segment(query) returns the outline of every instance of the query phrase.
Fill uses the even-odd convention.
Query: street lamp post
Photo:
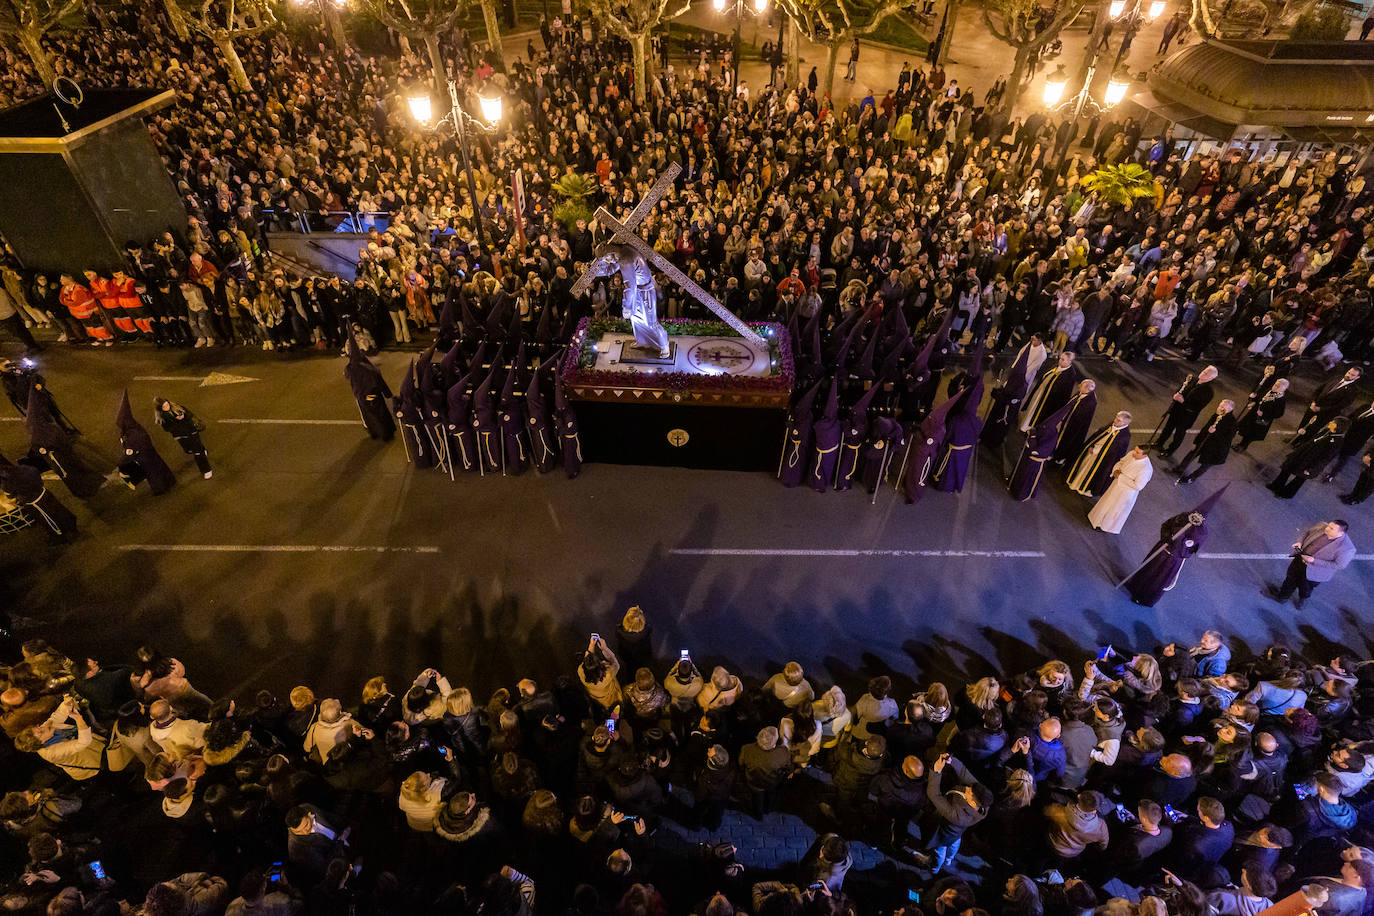
[[[1068,77],[1062,64],[1047,77],[1043,92],[1044,103],[1051,111],[1060,111],[1072,105],[1071,119],[1076,122],[1081,116],[1086,106],[1091,106],[1097,114],[1120,104],[1129,88],[1130,80],[1128,74],[1120,71],[1114,73],[1109,81],[1100,104],[1090,96],[1096,68],[1096,52],[1089,57],[1086,75],[1081,86],[1074,95],[1066,99],[1065,94],[1068,84]]]
[[[732,45],[732,90],[738,93],[742,25],[745,9],[745,0],[729,0],[734,6],[735,21]],[[768,8],[768,0],[752,0],[752,4],[755,14],[762,15]],[[724,12],[728,0],[712,0],[712,5],[716,12]]]
[[[481,130],[491,130],[491,125],[500,120],[502,109],[501,97],[478,97],[482,118],[478,119],[464,111],[460,105],[455,81],[451,79],[446,82],[450,104],[450,112],[432,127],[437,130],[444,122],[452,121],[458,142],[466,175],[466,180],[474,212],[474,219],[480,252],[485,254],[489,251],[477,188],[471,162],[466,126],[469,121]],[[408,102],[413,116],[419,122],[428,126],[432,116],[432,102],[428,95],[409,97]],[[478,267],[474,258],[474,270]]]

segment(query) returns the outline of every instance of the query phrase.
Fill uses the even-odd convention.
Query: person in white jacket
[[[355,736],[370,740],[374,732],[365,728],[342,709],[342,704],[337,698],[321,700],[318,719],[307,730],[303,744],[306,755],[325,763],[337,748],[346,744]]]
[[[86,780],[102,771],[106,740],[94,733],[78,709],[74,697],[67,696],[49,719],[25,730],[15,739],[15,747],[22,752],[36,753],[46,761],[61,769],[74,780]]]
[[[1144,449],[1137,446],[1119,460],[1112,469],[1112,482],[1104,494],[1088,513],[1088,520],[1095,529],[1113,534],[1119,534],[1134,506],[1139,493],[1153,476],[1153,467]]]

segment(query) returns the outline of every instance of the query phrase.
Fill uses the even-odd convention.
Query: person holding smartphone
[[[623,702],[623,692],[617,676],[621,666],[616,656],[600,635],[593,633],[578,669],[578,677],[591,700],[601,708],[603,717]]]

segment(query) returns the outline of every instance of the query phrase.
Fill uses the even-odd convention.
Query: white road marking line
[[[217,552],[240,553],[270,552],[283,553],[410,553],[437,554],[441,549],[437,546],[397,547],[385,546],[325,545],[216,545],[182,544],[164,545],[150,544],[117,545],[116,550],[127,552]]]
[[[133,378],[134,381],[188,381],[201,382],[205,378],[202,376],[138,376]]]
[[[930,549],[923,550],[883,549],[798,549],[766,548],[676,548],[670,550],[670,554],[709,556],[773,556],[796,557],[974,557],[1005,559],[1045,558],[1046,554],[1042,551]]]
[[[341,426],[360,425],[362,422],[349,419],[284,419],[262,418],[222,418],[214,421],[223,424],[256,425],[296,425]]]
[[[0,422],[23,422],[23,418],[17,417],[0,417]]]
[[[1196,556],[1201,559],[1230,560],[1267,560],[1292,559],[1292,553],[1259,554],[1233,553],[1201,553]],[[1358,554],[1352,559],[1360,561],[1374,561],[1374,554]]]

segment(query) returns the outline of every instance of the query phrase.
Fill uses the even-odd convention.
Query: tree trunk
[[[175,34],[180,41],[187,41],[190,37],[190,29],[186,22],[185,15],[176,0],[163,0],[162,6]]]
[[[790,16],[786,16],[787,25],[786,34],[786,60],[785,85],[793,89],[800,85],[800,68],[801,62],[800,47],[801,35],[800,30],[796,23]]]
[[[348,49],[349,43],[338,6],[331,0],[321,0],[321,13],[327,36],[333,48],[341,53]]]
[[[229,32],[221,32],[213,37],[213,41],[220,53],[234,87],[238,91],[246,91],[250,89],[250,84],[246,71],[233,43]]]
[[[835,70],[837,64],[840,42],[833,35],[827,46],[826,61],[824,65],[823,77],[821,83],[821,89],[822,97],[828,97],[832,95]],[[836,107],[832,101],[831,109]]]
[[[1031,55],[1030,49],[1025,46],[1017,47],[1012,69],[1007,81],[1006,91],[1003,97],[1002,110],[1003,124],[1014,116],[1014,109],[1023,91],[1026,73],[1028,68]]]
[[[51,88],[53,82],[56,77],[56,73],[51,58],[42,43],[42,34],[35,28],[29,27],[20,29],[17,36],[22,46],[30,58],[43,82],[46,87]]]
[[[630,42],[632,47],[633,69],[633,91],[636,104],[641,106],[647,99],[647,77],[648,71],[647,60],[649,34],[642,32],[638,32],[631,35]]]
[[[446,112],[449,105],[449,95],[447,90],[448,74],[442,54],[438,35],[434,33],[427,33],[424,37],[424,42],[430,59],[435,85],[435,91],[434,96],[436,109],[441,108]]]
[[[493,66],[499,71],[504,72],[506,70],[497,9],[495,5],[495,0],[481,0],[481,6],[488,42],[491,46]]]

